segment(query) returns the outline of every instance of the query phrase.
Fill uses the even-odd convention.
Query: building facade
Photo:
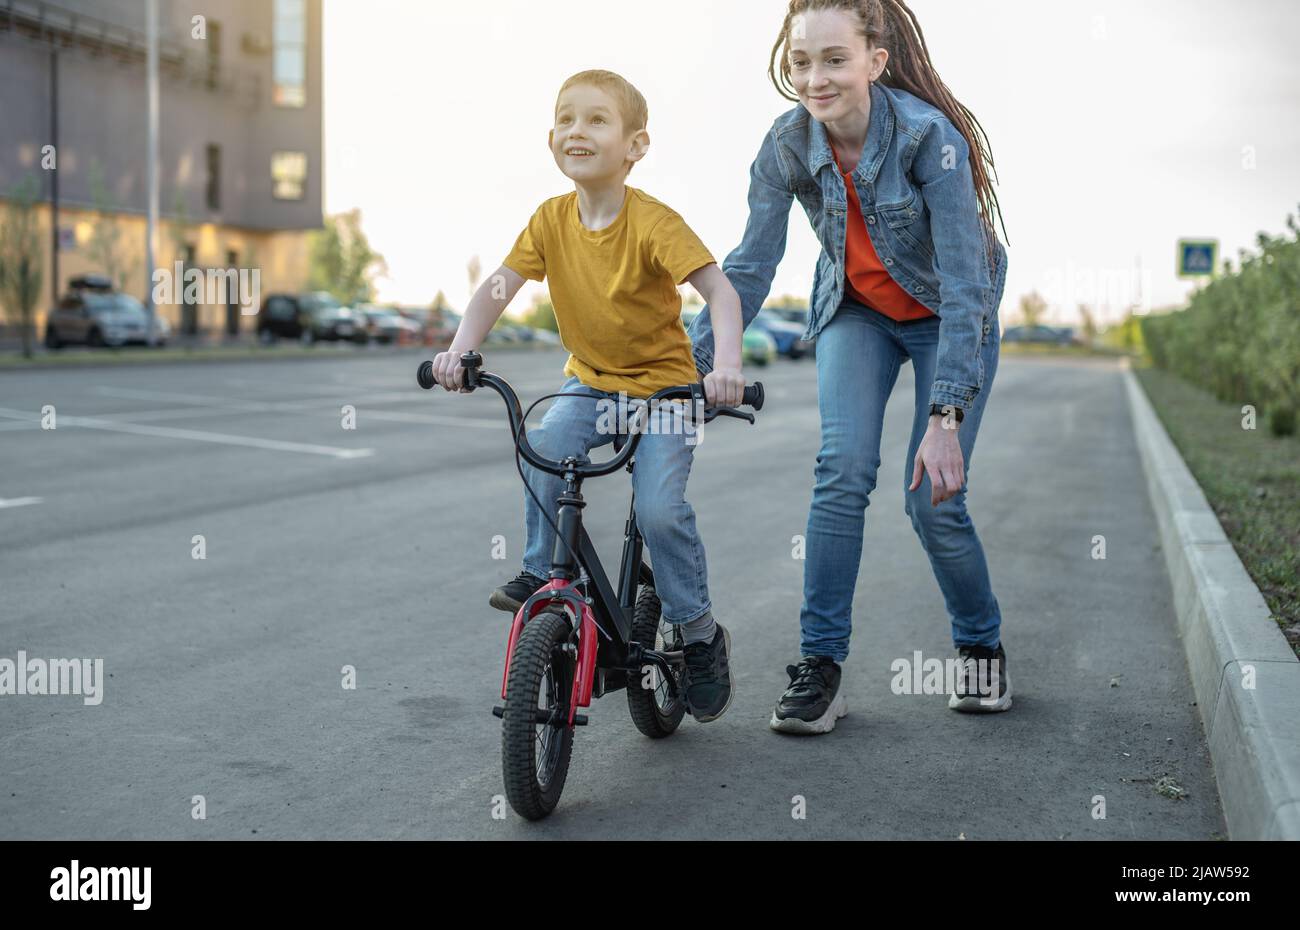
[[[322,225],[323,147],[321,33],[321,0],[207,0],[201,5],[159,0],[159,225],[155,239],[155,266],[170,272],[176,267],[258,270],[262,292],[303,289],[308,276],[308,234]],[[147,160],[146,3],[142,0],[7,0],[0,4],[0,198],[12,198],[20,185],[39,193],[45,296],[35,314],[38,334],[45,315],[72,276],[91,272],[109,275],[125,291],[143,300],[152,292],[146,263]],[[179,333],[249,331],[235,305],[181,304],[158,305]],[[57,190],[57,237],[53,222]]]

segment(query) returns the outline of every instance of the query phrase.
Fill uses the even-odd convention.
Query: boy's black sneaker
[[[820,734],[832,731],[837,720],[847,714],[846,701],[840,692],[841,668],[830,656],[803,657],[799,664],[787,666],[786,670],[791,680],[790,686],[778,701],[769,725],[774,731],[796,734]]]
[[[996,649],[980,646],[960,646],[958,650],[959,672],[954,691],[950,696],[949,705],[951,709],[969,713],[994,713],[1009,710],[1012,705],[1012,695],[1005,651],[1000,643]]]
[[[733,694],[733,684],[729,663],[730,636],[725,627],[715,621],[716,631],[712,641],[687,644],[684,648],[684,666],[682,682],[688,711],[701,723],[709,722],[718,718],[729,708]]]
[[[540,578],[527,572],[521,572],[515,579],[495,589],[490,596],[489,603],[491,607],[508,612],[512,614],[516,613],[528,598],[547,583],[546,579]]]

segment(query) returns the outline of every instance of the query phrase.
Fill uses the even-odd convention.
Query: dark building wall
[[[322,122],[321,1],[307,0],[306,105],[288,108],[273,104],[273,0],[204,0],[209,41],[220,32],[219,68],[215,90],[207,85],[208,44],[191,36],[193,6],[170,0],[160,0],[160,24],[164,62],[161,72],[160,117],[160,210],[164,217],[177,216],[179,203],[188,222],[254,229],[303,229],[320,227],[322,212]],[[84,40],[59,55],[59,201],[73,207],[93,205],[92,175],[98,170],[109,198],[124,212],[142,212],[147,208],[145,179],[147,110],[145,71],[141,58],[145,28],[143,0],[62,0],[51,7],[61,15],[56,21],[68,24],[67,13],[80,16],[70,32],[89,34],[108,25],[113,41],[106,46],[137,45],[136,52],[93,51]],[[4,12],[0,9],[0,195],[6,194],[25,174],[39,178],[43,195],[48,192],[48,172],[41,170],[41,149],[50,139],[50,52],[4,28]],[[272,195],[272,152],[303,152],[308,160],[302,200],[276,200]],[[220,207],[211,210],[207,201],[209,145],[220,147]],[[37,5],[16,0],[17,7]]]

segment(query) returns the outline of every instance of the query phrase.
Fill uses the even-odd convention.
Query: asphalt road
[[[593,703],[590,726],[578,731],[568,783],[556,814],[540,824],[492,816],[501,788],[499,694],[507,617],[486,607],[489,590],[518,571],[523,501],[501,403],[490,391],[469,396],[423,393],[413,382],[420,354],[357,354],[323,360],[0,372],[0,657],[102,658],[105,681],[98,707],[75,696],[0,695],[0,838],[928,838],[1207,839],[1227,834],[1174,620],[1169,587],[1118,367],[1110,361],[1003,358],[970,470],[969,508],[987,549],[1015,691],[1014,710],[990,718],[952,713],[943,695],[894,695],[893,659],[952,655],[944,603],[902,506],[913,375],[905,367],[887,413],[879,484],[871,503],[844,685],[851,713],[825,738],[784,738],[765,725],[797,653],[802,563],[792,556],[792,536],[804,533],[818,439],[814,362],[785,363],[747,373],[766,382],[769,400],[756,428],[728,419],[710,425],[689,485],[708,556],[715,615],[732,629],[737,698],[725,717],[653,743],[634,730],[621,692]],[[625,473],[588,483],[587,527],[614,565],[627,503]],[[496,352],[485,359],[528,399],[559,388],[562,354]],[[1174,800],[1155,788],[1168,775],[1187,793]],[[55,407],[55,430],[35,422],[45,404]],[[1107,559],[1091,558],[1094,534],[1106,536]],[[343,429],[343,405],[356,407],[356,429]],[[505,537],[507,560],[492,559],[494,536]],[[356,689],[342,687],[344,665],[356,668]],[[192,558],[195,535],[204,536],[206,559]]]

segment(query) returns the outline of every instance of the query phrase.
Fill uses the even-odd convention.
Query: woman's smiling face
[[[810,10],[795,17],[791,22],[789,52],[791,82],[801,102],[815,118],[824,123],[838,121],[853,113],[869,110],[870,82],[882,74],[889,54],[883,48],[868,49],[858,16],[842,9]]]

